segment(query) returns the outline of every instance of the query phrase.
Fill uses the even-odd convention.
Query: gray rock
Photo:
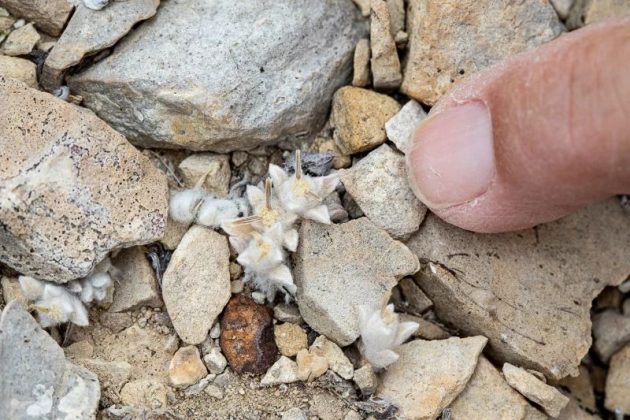
[[[163,305],[160,296],[155,272],[146,256],[142,247],[133,247],[121,251],[111,262],[116,267],[115,276],[117,281],[114,293],[113,302],[109,310],[111,312],[121,312],[136,309],[143,306],[160,307]]]
[[[37,88],[36,65],[32,62],[28,60],[20,58],[0,55],[0,76],[15,79],[25,83],[30,87]]]
[[[42,86],[46,89],[51,90],[61,85],[65,71],[69,68],[80,63],[83,58],[110,47],[127,34],[136,23],[154,16],[161,0],[136,0],[132,1],[113,1],[106,8],[97,11],[85,7],[81,1],[72,16],[67,26],[46,59],[43,68],[41,79]]]
[[[615,310],[607,310],[598,314],[593,317],[593,326],[592,330],[594,339],[594,344],[593,348],[602,361],[607,362],[613,354],[623,347],[626,343],[630,343],[630,316],[622,315]]]
[[[403,418],[426,419],[435,419],[464,389],[475,370],[478,358],[487,341],[485,337],[479,337],[465,338],[450,338],[445,340],[433,341],[416,340],[401,346],[396,350],[400,357],[394,364],[390,365],[381,377],[381,383],[378,388],[376,396],[391,402],[399,409],[398,414]]]
[[[229,250],[226,237],[212,230],[199,226],[193,226],[186,234],[173,254],[164,276],[162,287],[163,298],[169,315],[177,333],[184,342],[192,344],[198,344],[204,341],[209,331],[231,296],[229,268]]]
[[[317,131],[323,123],[334,91],[349,80],[352,63],[352,52],[357,41],[366,34],[366,26],[356,21],[359,15],[348,0],[307,1],[269,0],[250,2],[223,0],[165,1],[154,19],[144,24],[123,40],[112,55],[69,81],[72,90],[83,97],[85,104],[136,144],[151,147],[162,146],[219,151],[242,150]]]
[[[606,390],[605,407],[611,411],[619,410],[623,413],[630,413],[630,345],[626,345],[624,348],[611,357],[609,372],[606,379]]]
[[[568,404],[569,398],[565,396],[555,388],[545,383],[530,373],[525,370],[505,362],[502,370],[507,383],[528,399],[542,407],[550,416],[557,417],[562,409]]]
[[[412,99],[410,99],[395,116],[385,123],[385,129],[388,139],[391,140],[402,153],[406,154],[409,150],[411,138],[416,127],[427,117],[427,113],[423,109],[419,103]]]
[[[489,413],[492,413],[492,418],[498,420],[525,419],[529,404],[521,395],[509,386],[499,371],[484,357],[480,356],[474,373],[463,391],[449,407],[453,420],[486,420]]]
[[[371,365],[367,364],[354,371],[353,379],[355,383],[361,392],[363,397],[367,397],[371,395],[375,392],[378,385],[378,378],[375,373]]]
[[[161,238],[164,232],[168,204],[166,178],[121,135],[113,130],[89,111],[30,88],[21,83],[0,77],[0,158],[4,163],[0,169],[0,219],[4,228],[0,231],[0,260],[22,274],[61,283],[85,276],[113,249],[153,242]]]
[[[279,360],[271,366],[260,382],[262,386],[270,386],[291,383],[298,381],[298,374],[297,376],[298,366],[294,361],[285,356],[281,356]]]
[[[34,22],[37,27],[50,35],[55,36],[60,35],[71,12],[72,12],[73,6],[71,2],[67,0],[0,0],[0,6],[4,7],[14,16],[22,18]]]
[[[300,243],[294,258],[294,275],[297,288],[297,300],[300,312],[304,319],[313,329],[342,346],[350,345],[359,335],[358,315],[356,311],[356,305],[365,305],[371,310],[377,310],[400,278],[416,272],[419,266],[417,258],[402,243],[392,240],[386,232],[378,228],[365,217],[342,224],[328,225],[305,221],[300,228]]]
[[[215,374],[221,374],[226,369],[227,365],[227,361],[225,357],[222,353],[220,347],[214,345],[207,354],[204,355],[203,360],[210,373]]]
[[[630,218],[613,199],[590,207],[558,221],[515,233],[491,235],[479,235],[450,226],[430,214],[420,229],[407,244],[425,264],[416,281],[434,304],[434,310],[439,319],[457,326],[467,334],[483,334],[490,340],[489,350],[494,358],[543,372],[547,377],[559,379],[570,374],[577,374],[577,367],[591,345],[590,305],[593,299],[607,284],[616,285],[622,282],[630,271],[630,261],[627,257],[630,245],[625,234],[630,227]]]
[[[355,164],[349,169],[339,171],[340,178],[346,189],[367,217],[377,226],[386,231],[395,238],[405,239],[412,233],[417,231],[427,211],[427,207],[418,200],[408,185],[405,159],[403,155],[395,151],[389,145],[382,145]]]
[[[66,361],[63,350],[38,324],[24,309],[19,302],[13,301],[6,306],[0,318],[0,395],[0,403],[3,418],[12,419],[53,418],[57,419],[84,418],[95,418],[100,396],[99,382],[95,375],[89,371]]]
[[[10,56],[17,56],[28,55],[33,49],[39,40],[40,36],[32,23],[30,23],[12,31],[5,40],[0,49],[0,53]]]
[[[299,324],[302,322],[302,318],[300,314],[299,309],[295,306],[287,304],[279,304],[274,307],[274,318],[281,322],[290,322],[295,324]]]

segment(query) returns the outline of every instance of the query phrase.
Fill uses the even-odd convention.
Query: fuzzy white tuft
[[[45,328],[68,322],[81,326],[87,326],[89,322],[87,310],[78,297],[69,291],[66,287],[34,279],[30,277],[20,276],[19,281],[22,289],[24,293],[30,300],[34,301],[32,307],[37,311],[40,324]]]
[[[395,362],[398,358],[398,354],[394,351],[396,347],[402,344],[418,329],[419,325],[414,322],[400,322],[399,315],[394,312],[394,305],[390,304],[383,309],[372,312],[364,306],[359,306],[359,325],[361,334],[361,338],[359,344],[359,348],[364,358],[376,369],[383,369]]]
[[[199,188],[193,188],[176,192],[171,195],[169,206],[170,217],[177,222],[189,224],[192,223],[195,218],[198,207],[203,199],[205,194],[203,190]]]
[[[207,197],[198,209],[196,222],[202,225],[213,228],[218,228],[227,220],[237,218],[240,211],[238,206],[234,201],[225,199],[219,199],[211,197]]]

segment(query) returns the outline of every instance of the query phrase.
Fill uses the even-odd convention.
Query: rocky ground
[[[406,182],[405,156],[411,131],[452,85],[474,73],[577,28],[613,16],[630,15],[630,3],[623,0],[445,0],[352,0],[234,2],[229,0],[72,0],[0,0],[0,418],[123,419],[235,418],[330,419],[622,419],[630,410],[630,214],[617,197],[560,220],[516,233],[480,236],[445,224],[420,204]],[[243,248],[240,226],[216,222],[229,209],[258,216]],[[270,217],[281,217],[281,236],[268,243],[272,229],[259,228]],[[314,205],[291,201],[303,187],[318,199]],[[255,189],[271,175],[274,195]],[[259,265],[277,250],[279,260],[269,269]],[[199,193],[193,206],[177,201]]]

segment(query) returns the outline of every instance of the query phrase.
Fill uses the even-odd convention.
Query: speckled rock
[[[7,304],[0,318],[0,374],[2,390],[0,394],[0,403],[3,418],[19,420],[37,418],[95,418],[100,396],[99,380],[90,371],[66,361],[63,350],[38,324],[24,309],[19,302],[14,301]]]
[[[229,160],[229,155],[224,155],[205,153],[200,153],[189,156],[180,163],[179,168],[182,175],[182,179],[186,186],[190,188],[194,187],[203,176],[206,176],[203,188],[209,192],[221,197],[227,196],[231,177],[231,172]]]
[[[606,408],[613,412],[618,409],[625,413],[630,413],[630,344],[628,344],[611,358],[608,376],[606,382],[606,393],[605,404]]]
[[[152,242],[159,239],[164,233],[167,209],[166,178],[121,135],[113,130],[91,112],[30,88],[21,83],[0,77],[0,162],[0,219],[4,228],[0,232],[0,260],[23,274],[57,282],[64,282],[87,275],[111,249]]]
[[[552,417],[557,417],[562,409],[568,404],[569,398],[565,396],[555,388],[543,382],[532,374],[521,368],[505,363],[502,370],[507,383],[527,398],[540,406]]]
[[[161,0],[136,0],[132,1],[112,1],[106,8],[97,11],[86,7],[80,1],[67,26],[46,59],[42,70],[41,81],[43,87],[51,90],[61,85],[64,73],[70,67],[80,63],[83,58],[112,46],[129,32],[134,25],[155,15]]]
[[[350,168],[339,172],[340,178],[346,190],[352,197],[367,217],[377,226],[389,233],[392,237],[400,239],[408,238],[413,232],[417,231],[427,211],[427,207],[418,200],[408,184],[405,157],[385,144],[373,151]]]
[[[324,121],[333,91],[349,81],[352,63],[352,54],[357,41],[366,35],[366,25],[358,21],[359,14],[349,0],[308,1],[270,0],[247,2],[225,0],[192,0],[184,2],[163,2],[155,18],[139,27],[119,43],[111,56],[69,80],[71,89],[84,97],[84,104],[129,138],[135,145],[181,147],[193,150],[229,151],[249,149],[283,139],[318,131]]]
[[[294,357],[301,349],[306,349],[308,345],[306,332],[298,325],[291,323],[285,323],[274,326],[274,335],[276,344],[281,354],[288,357]]]
[[[33,49],[39,40],[40,36],[32,23],[30,23],[14,30],[7,36],[0,49],[0,53],[9,56],[19,56],[28,55]]]
[[[407,30],[409,34],[408,52],[401,89],[402,92],[426,104],[434,104],[455,82],[520,52],[532,49],[557,37],[564,29],[555,11],[548,1],[528,0],[515,3],[510,0],[450,0],[435,2],[427,0],[410,0],[408,8]]]
[[[143,306],[156,307],[160,307],[163,305],[159,291],[155,272],[146,256],[143,247],[133,247],[121,251],[112,261],[117,270],[116,286],[114,290],[113,302],[111,306],[108,310],[111,312],[118,312],[127,311],[139,308]]]
[[[169,365],[169,375],[170,383],[176,387],[186,387],[196,383],[205,377],[208,373],[206,367],[200,358],[200,354],[198,348],[194,346],[187,346],[179,349],[174,355]]]
[[[20,58],[0,55],[0,76],[18,80],[33,88],[37,88],[36,65],[32,62],[28,60]]]
[[[257,304],[242,293],[231,298],[226,307],[221,320],[221,333],[220,342],[221,348],[231,368],[239,374],[245,373],[262,374],[276,361],[278,351],[274,340],[271,308],[264,305]]]
[[[35,23],[38,28],[52,36],[57,36],[61,33],[70,14],[72,12],[73,6],[71,2],[67,0],[0,0],[0,5],[8,10],[13,15]]]
[[[184,342],[191,344],[198,344],[204,341],[218,316],[222,311],[231,296],[229,266],[229,249],[226,237],[212,230],[199,226],[192,226],[185,235],[173,254],[163,279],[162,292],[165,305],[174,327],[177,333]]]
[[[509,386],[499,371],[484,357],[480,356],[474,373],[463,391],[450,406],[452,420],[486,420],[488,413],[492,413],[492,418],[496,420],[511,420],[516,419],[525,420],[529,404],[521,395]]]
[[[515,233],[492,235],[478,235],[450,226],[429,214],[419,231],[406,243],[425,264],[416,281],[434,304],[434,310],[439,319],[458,327],[467,334],[483,334],[489,338],[489,350],[493,358],[542,372],[548,377],[557,379],[577,372],[577,368],[591,345],[590,305],[592,301],[607,284],[618,285],[630,274],[630,261],[627,257],[630,247],[625,233],[630,227],[630,215],[622,210],[617,200],[610,200],[589,207],[558,221]]]
[[[472,337],[470,338],[450,338],[445,340],[433,341],[416,340],[401,346],[396,350],[400,357],[395,363],[389,366],[382,376],[376,396],[390,401],[399,409],[398,413],[402,418],[424,419],[435,419],[464,389],[475,370],[478,358],[487,341],[484,337]]]
[[[342,224],[327,225],[306,221],[301,225],[299,246],[294,258],[294,275],[297,288],[297,300],[300,312],[304,319],[313,329],[342,346],[350,345],[359,335],[358,315],[356,311],[356,304],[366,305],[370,310],[377,310],[400,278],[415,273],[419,267],[418,260],[405,245],[392,239],[386,232],[378,228],[365,217]]]
[[[400,110],[400,105],[391,97],[369,90],[350,86],[346,86],[338,90],[333,97],[331,118],[330,123],[334,130],[334,139],[342,154],[354,154],[372,149],[380,145],[386,140],[385,123]]]

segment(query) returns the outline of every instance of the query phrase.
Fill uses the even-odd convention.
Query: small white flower
[[[172,219],[178,222],[188,224],[192,223],[196,217],[197,211],[202,202],[203,199],[206,194],[201,188],[193,188],[176,192],[171,195],[169,206],[169,213]]]
[[[366,360],[376,369],[381,369],[385,368],[396,361],[399,356],[394,350],[403,343],[418,329],[419,325],[414,322],[400,322],[399,315],[394,312],[394,304],[389,304],[384,309],[371,312],[364,306],[359,306],[359,325],[361,334],[361,338],[359,344],[359,349]]]
[[[19,281],[22,289],[25,295],[30,301],[34,301],[32,307],[37,311],[40,324],[45,328],[68,322],[81,326],[87,326],[89,323],[88,314],[86,309],[77,296],[70,292],[66,287],[46,282],[43,282],[27,276],[20,276]]]
[[[331,193],[333,192],[339,183],[338,177],[334,174],[322,177],[311,177],[302,173],[301,158],[301,153],[297,149],[296,154],[295,174],[290,176],[281,168],[272,164],[269,167],[269,173],[272,180],[278,196],[278,200],[283,208],[287,211],[303,218],[310,219],[321,223],[330,224],[331,222],[327,206],[323,204],[323,200]]]

